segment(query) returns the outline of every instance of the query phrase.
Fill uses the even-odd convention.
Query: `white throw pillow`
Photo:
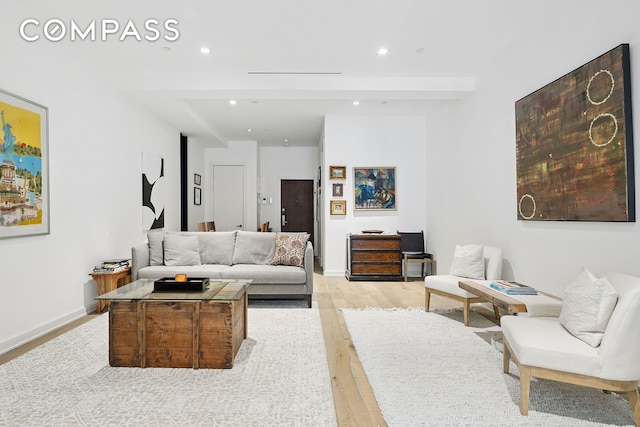
[[[618,294],[606,278],[597,278],[586,269],[583,269],[573,282],[566,287],[563,297],[561,314],[559,318],[560,322],[570,333],[593,347],[598,347],[602,340],[608,322],[617,302]]]
[[[171,234],[166,234],[164,238],[164,261],[166,266],[184,266],[201,265],[200,260],[197,236],[193,235]]]
[[[150,266],[157,266],[164,265],[164,255],[163,242],[165,234],[164,231],[150,231],[147,235],[150,254]]]
[[[462,246],[456,245],[454,256],[450,272],[451,275],[474,279],[484,280],[485,278],[483,247],[480,245],[468,245]]]
[[[231,265],[236,236],[236,231],[231,231],[229,232],[199,232],[197,235],[200,254],[200,260],[202,264],[208,264]]]
[[[233,264],[247,264],[266,265],[271,264],[275,253],[275,247],[276,233],[268,232],[260,232],[238,231],[236,238],[233,256]]]

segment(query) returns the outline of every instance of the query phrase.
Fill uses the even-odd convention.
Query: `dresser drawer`
[[[360,250],[401,250],[401,244],[400,240],[396,239],[353,239],[352,242],[352,248],[351,248],[354,252]]]
[[[393,252],[379,251],[375,252],[371,251],[354,251],[352,257],[352,261],[355,262],[365,261],[366,262],[394,262],[401,261],[401,254],[397,252]]]
[[[368,263],[366,264],[353,264],[351,273],[355,275],[402,275],[402,264],[374,264]]]

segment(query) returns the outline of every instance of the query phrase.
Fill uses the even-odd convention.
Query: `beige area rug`
[[[241,346],[232,370],[219,370],[113,368],[108,365],[108,314],[103,315],[15,359],[0,366],[0,426],[275,426],[334,426],[336,421],[326,353],[318,309],[294,309],[250,308],[248,316],[249,336]]]
[[[392,310],[371,309],[367,310],[342,310],[354,344],[383,415],[389,426],[567,426],[634,425],[629,402],[615,394],[606,394],[598,390],[545,380],[532,379],[528,417],[522,416],[519,411],[519,373],[512,361],[509,375],[502,373],[502,355],[491,343],[499,332],[499,327],[472,311],[471,327],[463,327],[461,311],[426,313],[424,309]]]

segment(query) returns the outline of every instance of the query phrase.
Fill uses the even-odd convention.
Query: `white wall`
[[[611,269],[640,275],[640,265],[637,254],[640,247],[640,225],[632,223],[556,222],[526,222],[516,220],[515,118],[514,105],[516,101],[622,43],[630,43],[633,101],[636,105],[632,121],[639,123],[640,103],[640,53],[640,30],[635,19],[640,13],[640,3],[625,1],[623,11],[613,19],[604,19],[600,13],[584,14],[575,20],[575,9],[559,1],[540,30],[521,40],[490,65],[477,79],[477,93],[463,101],[448,105],[428,117],[427,178],[427,212],[430,249],[434,251],[439,264],[439,272],[448,272],[454,247],[458,243],[482,243],[499,245],[503,248],[505,257],[505,275],[560,296],[565,286],[584,266],[595,272]],[[635,165],[639,164],[640,150],[635,149]],[[636,170],[636,189],[640,174]]]
[[[146,236],[142,229],[141,190],[141,155],[142,151],[160,155],[165,159],[165,224],[168,229],[179,229],[179,132],[145,113],[113,90],[84,62],[75,62],[50,45],[30,44],[5,37],[2,50],[5,63],[1,72],[1,88],[48,107],[49,111],[50,224],[52,232],[48,235],[0,240],[0,354],[96,308],[97,284],[88,276],[94,265],[107,258],[130,257],[131,246],[144,240]]]
[[[325,120],[324,135],[324,150],[322,187],[324,203],[322,209],[323,220],[322,247],[322,258],[324,274],[337,276],[344,275],[346,266],[346,235],[368,229],[378,229],[394,233],[398,230],[411,231],[425,230],[426,236],[431,232],[426,229],[426,204],[424,186],[426,179],[425,159],[426,155],[426,119],[420,116],[373,117],[347,116],[327,116]],[[353,167],[396,167],[397,211],[353,211]],[[340,199],[332,196],[332,184],[339,181],[329,179],[328,170],[331,165],[347,167],[347,178],[344,182],[344,198],[347,202],[347,214],[343,216],[330,215],[330,199]]]
[[[258,189],[257,185],[258,179],[258,150],[256,141],[230,141],[228,148],[211,148],[205,149],[206,179],[203,175],[203,183],[202,202],[205,207],[205,218],[207,221],[214,220],[213,215],[213,198],[211,194],[213,186],[213,165],[245,165],[245,209],[244,230],[249,231],[255,231],[259,227],[258,216]]]
[[[258,191],[262,197],[273,198],[272,204],[259,204],[259,224],[268,221],[273,231],[281,231],[280,215],[281,201],[281,179],[309,179],[314,180],[314,189],[317,188],[318,151],[316,147],[264,147],[259,150],[260,187]],[[316,217],[315,212],[315,194],[314,197],[314,218]],[[317,228],[313,233],[317,240]]]

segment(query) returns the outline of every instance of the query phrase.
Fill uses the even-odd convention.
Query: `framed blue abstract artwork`
[[[354,210],[395,210],[397,201],[396,194],[396,167],[355,167],[353,175],[354,179]]]

